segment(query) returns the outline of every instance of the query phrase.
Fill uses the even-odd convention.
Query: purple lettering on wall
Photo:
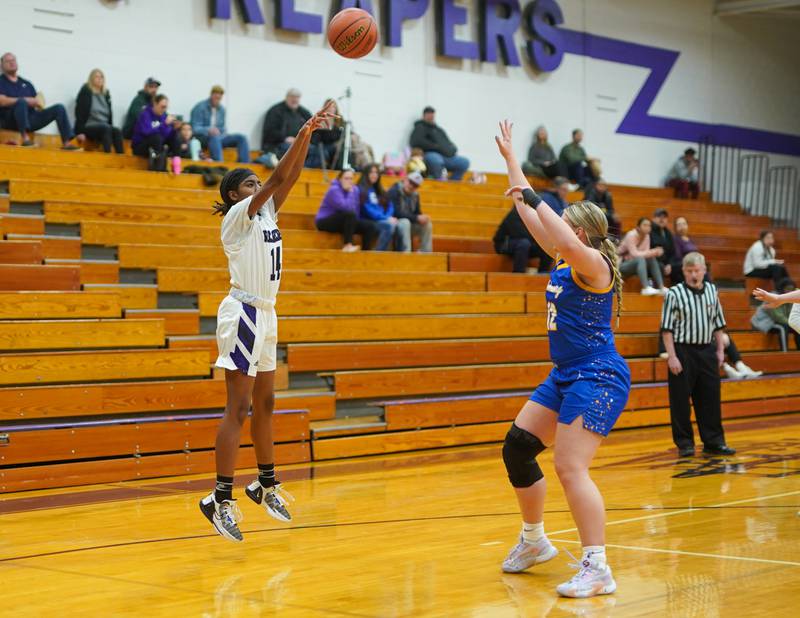
[[[251,24],[261,25],[265,24],[265,19],[259,7],[258,0],[237,0],[243,15],[246,23]],[[231,18],[231,0],[213,0],[212,5],[212,18],[228,20]]]
[[[519,0],[482,0],[481,4],[482,30],[482,60],[495,63],[497,59],[497,49],[499,48],[506,65],[519,66],[520,60],[514,42],[513,37],[519,26],[521,18]]]
[[[371,14],[374,19],[375,17],[375,12],[373,7],[372,0],[341,0],[340,2],[339,11],[349,8],[360,8]]]
[[[477,60],[479,56],[479,48],[476,42],[458,40],[455,36],[455,26],[466,24],[468,12],[466,8],[455,5],[453,0],[436,0],[436,14],[437,50],[439,54],[450,57]]]
[[[276,0],[276,25],[278,28],[308,33],[322,33],[322,16],[295,10],[294,0]]]
[[[527,43],[527,52],[530,59],[541,72],[550,72],[556,70],[562,62],[564,51],[564,46],[562,33],[556,26],[564,22],[563,15],[559,6],[554,0],[538,0],[527,7],[525,15],[525,21],[528,29],[534,38]]]
[[[418,19],[424,15],[429,5],[429,0],[386,0],[384,13],[385,19],[384,23],[385,35],[384,39],[389,47],[400,47],[402,44],[402,26],[403,22],[411,19]]]

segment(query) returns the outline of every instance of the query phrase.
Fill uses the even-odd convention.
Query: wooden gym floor
[[[728,443],[739,449],[738,457],[677,461],[667,428],[615,432],[600,449],[593,472],[607,499],[609,557],[619,586],[616,595],[585,600],[558,599],[553,586],[572,575],[565,550],[581,551],[548,455],[543,466],[551,482],[545,527],[562,554],[529,574],[503,575],[498,566],[519,531],[514,497],[506,482],[497,444],[284,468],[279,472],[297,501],[291,507],[295,520],[289,527],[269,519],[244,497],[241,484],[252,476],[241,475],[237,492],[244,515],[245,544],[234,544],[214,535],[196,505],[211,483],[207,477],[172,478],[0,496],[0,577],[4,592],[0,615],[29,616],[472,616],[644,616],[706,617],[795,616],[800,574],[800,414],[727,422]]]

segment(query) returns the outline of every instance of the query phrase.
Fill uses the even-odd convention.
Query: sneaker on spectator
[[[655,289],[654,287],[649,286],[642,288],[642,289],[640,293],[642,296],[650,296],[657,295],[659,294],[659,290]]]
[[[763,375],[763,371],[755,371],[745,364],[740,359],[735,365],[735,370],[744,378],[752,378],[759,377]]]
[[[68,151],[78,151],[83,149],[78,146],[73,144],[64,144],[61,148],[61,150]]]
[[[744,378],[743,374],[738,371],[731,366],[727,363],[724,363],[722,367],[726,375],[730,379],[734,379],[738,380]]]

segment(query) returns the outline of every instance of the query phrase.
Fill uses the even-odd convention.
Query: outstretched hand
[[[508,159],[513,156],[512,133],[513,124],[506,119],[499,124],[501,135],[500,137],[494,136],[499,150],[504,159]]]
[[[756,288],[753,292],[753,296],[757,299],[763,302],[766,307],[770,308],[774,308],[779,306],[782,304],[780,300],[779,295],[766,291],[760,288]]]
[[[322,128],[328,127],[328,121],[335,118],[340,118],[332,111],[335,107],[335,102],[331,101],[324,107],[316,113],[306,122],[306,126],[310,127],[312,131]]]

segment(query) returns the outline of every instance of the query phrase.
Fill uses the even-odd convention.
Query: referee
[[[694,439],[691,420],[690,396],[694,407],[699,433],[704,445],[703,454],[714,455],[733,455],[736,451],[725,444],[721,419],[720,368],[724,360],[723,330],[726,325],[715,285],[704,281],[706,266],[704,255],[692,251],[683,258],[682,269],[685,281],[668,289],[662,309],[661,331],[668,358],[668,386],[673,440],[678,448],[680,457],[690,457],[695,454]]]

